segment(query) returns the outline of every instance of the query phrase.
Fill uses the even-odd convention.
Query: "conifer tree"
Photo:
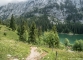
[[[36,30],[36,26],[35,22],[32,22],[31,26],[30,27],[29,36],[28,41],[29,43],[33,43],[33,45],[36,41],[36,32],[35,34]]]
[[[57,29],[55,25],[52,27],[52,31],[55,33],[57,33]]]
[[[26,30],[25,26],[25,22],[23,21],[21,21],[21,24],[19,28],[18,26],[18,31],[19,39],[22,41],[26,41],[25,35],[24,35]]]
[[[38,39],[39,37],[42,33],[42,30],[41,25],[38,29]]]
[[[10,27],[13,31],[16,30],[15,24],[15,20],[14,19],[13,14],[12,14],[10,22]]]
[[[59,36],[58,35],[56,26],[54,25],[52,28],[52,32],[54,33],[55,37],[55,42],[56,40],[55,46],[56,44],[58,48],[59,46]]]

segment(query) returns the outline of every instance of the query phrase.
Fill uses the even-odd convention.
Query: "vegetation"
[[[68,39],[66,37],[64,43],[66,47],[70,45],[68,44],[70,44]]]
[[[52,48],[57,47],[59,47],[59,39],[58,35],[51,31],[49,32],[45,32],[43,37],[45,37],[43,39],[46,45],[50,46],[48,47],[54,47]]]
[[[39,18],[33,17],[30,20],[27,19],[27,20],[19,20],[18,19],[19,23],[15,22],[13,15],[12,15],[10,23],[10,26],[8,27],[5,25],[0,25],[0,49],[1,47],[0,52],[0,60],[8,60],[12,58],[19,58],[17,59],[21,60],[27,57],[27,54],[31,53],[30,52],[30,44],[34,45],[35,43],[35,45],[41,47],[38,49],[42,49],[46,53],[48,54],[43,58],[40,60],[52,60],[57,59],[57,60],[61,59],[66,60],[73,58],[83,58],[83,52],[80,51],[83,51],[83,40],[78,40],[73,44],[73,48],[72,46],[70,46],[69,40],[66,38],[64,42],[65,43],[61,43],[59,39],[58,32],[63,33],[68,33],[72,32],[73,33],[77,33],[81,34],[83,31],[82,32],[83,27],[82,27],[83,25],[78,23],[74,24],[70,23],[72,22],[68,23],[70,21],[66,21],[65,24],[60,24],[60,22],[57,22],[59,23],[54,25],[54,27],[52,23],[50,23],[50,21],[48,19],[47,15],[41,16],[43,17],[37,17]],[[69,48],[66,50],[65,46]],[[33,18],[36,20],[34,21],[33,22]],[[28,20],[28,21],[29,22],[25,22],[27,21]],[[10,57],[7,56],[11,55],[10,56]],[[17,27],[18,29],[15,28]],[[40,24],[39,22],[40,20]],[[43,22],[44,20],[44,24]],[[48,24],[47,22],[48,20]],[[52,51],[51,49],[52,47]],[[61,50],[62,49],[64,50]]]
[[[83,28],[83,25],[80,21],[76,19],[76,22],[71,21],[73,20],[68,20],[68,19],[63,22],[65,23],[63,23],[59,21],[56,21],[52,16],[52,20],[53,22],[50,22],[49,18],[48,20],[48,15],[45,14],[41,16],[36,17],[38,16],[33,16],[26,18],[24,17],[14,18],[16,23],[15,25],[18,25],[16,27],[20,26],[21,24],[21,22],[22,18],[25,22],[25,25],[27,26],[25,26],[27,30],[29,30],[28,27],[30,27],[30,26],[34,20],[35,23],[37,28],[40,28],[41,26],[41,29],[43,32],[49,30],[51,30],[53,25],[53,23],[54,21],[56,24],[55,23],[57,30],[58,33],[68,33],[79,34],[83,34],[83,30],[82,32]],[[10,26],[9,21],[10,20],[6,20],[2,22],[4,24],[8,26],[9,24]]]
[[[15,20],[14,19],[13,14],[12,14],[10,22],[10,27],[13,31],[16,30],[15,24]]]
[[[83,28],[83,24],[79,23],[81,22],[75,23],[73,23],[68,21],[66,22],[65,23],[65,24],[60,23],[62,24],[58,23],[60,24],[56,25],[57,27],[57,31],[61,33],[71,33],[69,32],[76,34],[83,34],[83,30],[82,32]]]
[[[23,21],[21,21],[21,24],[18,28],[18,30],[19,40],[24,41],[26,41],[26,31],[25,22]]]
[[[78,60],[83,59],[83,52],[70,51],[57,49],[53,49],[53,52],[52,49],[45,47],[40,47],[41,50],[42,48],[42,50],[47,52],[47,55],[42,58],[41,60],[76,60],[77,59]],[[57,52],[57,57],[56,54],[56,50]]]
[[[35,34],[36,30],[36,27],[35,22],[32,22],[31,27],[30,25],[29,37],[28,42],[30,43],[34,43],[35,45],[36,41],[36,32]]]
[[[25,43],[18,41],[12,40],[8,40],[4,39],[3,41],[1,38],[0,43],[0,60],[7,60],[16,58],[20,60],[25,59],[30,52],[30,48],[28,44],[26,43]],[[26,47],[27,47],[27,48],[26,49]]]
[[[77,51],[83,51],[83,40],[76,40],[73,46],[73,49]]]
[[[17,32],[14,32],[9,28],[3,25],[0,25],[1,29],[0,30],[0,60],[10,60],[16,58],[20,60],[25,59],[30,52],[30,46],[26,43],[19,41],[18,42],[19,39],[17,34],[15,33]]]

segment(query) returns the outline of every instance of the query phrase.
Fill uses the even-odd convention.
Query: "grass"
[[[1,29],[0,30],[0,38],[3,38],[1,39],[5,38],[9,39],[18,40],[18,37],[17,32],[13,32],[10,28],[6,27],[7,26],[0,25]],[[5,36],[5,34],[6,34],[6,35]]]
[[[75,59],[79,60],[79,59],[83,60],[83,52],[79,52],[73,51],[75,52],[70,52],[66,50],[54,49],[52,50],[51,48],[41,47],[42,50],[47,52],[47,55],[40,60],[77,60]],[[56,50],[57,52],[57,58],[56,55]]]
[[[21,42],[12,40],[0,40],[0,60],[7,60],[8,59],[7,55],[11,55],[13,57],[10,57],[10,58],[14,57],[12,58],[18,58],[20,60],[23,58],[26,58],[28,55],[30,51],[30,48],[28,44],[26,43]]]
[[[25,60],[25,59],[28,55],[30,52],[30,45],[27,43],[26,43],[19,41],[18,36],[16,31],[14,32],[9,28],[5,26],[1,25],[0,26],[0,60],[11,60],[9,59],[13,60],[11,59],[16,58],[20,60]],[[47,55],[42,58],[41,60],[83,60],[83,52],[79,52],[73,51],[75,52],[70,52],[66,50],[57,49],[53,49],[53,52],[52,49],[45,46],[43,48],[42,44],[41,46],[37,46],[39,47],[38,50],[41,54],[42,51],[46,52]],[[56,55],[56,50],[57,52],[57,58]]]
[[[26,43],[22,42],[18,40],[18,36],[16,32],[11,31],[11,29],[5,26],[1,25],[0,24],[1,29],[0,30],[0,60],[9,60],[15,58],[19,59],[20,60],[24,60],[22,59],[26,60],[25,59],[28,55],[30,52],[30,46]]]

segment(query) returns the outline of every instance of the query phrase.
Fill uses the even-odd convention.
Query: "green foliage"
[[[0,40],[0,60],[9,60],[13,58],[13,59],[16,58],[20,60],[24,59],[22,58],[26,59],[27,55],[30,53],[30,49],[29,45],[26,44],[28,43],[19,42],[21,41],[9,40]],[[26,49],[26,47],[27,47],[27,48]],[[10,56],[9,57],[9,55],[10,55]]]
[[[36,26],[35,22],[32,22],[31,26],[30,27],[28,40],[29,43],[34,43],[35,45],[36,41]]]
[[[73,49],[77,51],[83,51],[83,40],[76,40],[73,46]]]
[[[56,26],[53,26],[52,30],[50,31],[45,32],[41,35],[38,37],[37,43],[40,45],[43,45],[51,47],[49,48],[59,47],[59,37],[57,31]]]
[[[59,47],[59,39],[58,35],[51,31],[49,32],[45,32],[44,34],[44,38],[43,38],[46,44],[50,47]]]
[[[52,52],[52,49],[45,47],[41,49],[47,52],[47,55],[40,59],[43,60],[72,60],[70,59],[74,60],[78,59],[76,60],[83,59],[83,52],[78,52],[72,51],[74,52],[69,52],[66,50],[65,50],[60,49],[62,50],[58,49],[55,48]],[[57,58],[56,55],[56,50],[57,52]]]
[[[15,21],[13,15],[14,14],[12,14],[10,22],[10,27],[13,31],[16,30]]]
[[[68,44],[70,44],[68,39],[66,37],[64,43],[66,47],[70,45]]]
[[[42,34],[42,30],[40,26],[38,29],[38,39]]]
[[[57,33],[57,29],[55,25],[52,27],[52,31],[55,33]]]
[[[6,36],[7,34],[5,31],[3,35]]]
[[[0,25],[2,23],[0,19]]]
[[[13,40],[12,39],[18,40],[18,35],[16,34],[16,30],[14,33],[11,29],[10,31],[10,28],[5,26],[6,25],[0,25],[1,28],[0,33],[0,38],[4,38],[5,40],[5,38]]]
[[[0,25],[0,31],[2,27]]]
[[[65,49],[65,48],[64,44],[60,42],[59,47],[59,49]]]
[[[58,32],[61,33],[71,33],[69,32],[76,34],[83,34],[83,30],[82,32],[83,28],[83,24],[82,24],[79,22],[75,23],[68,21],[66,22],[64,23],[66,24],[62,24],[60,23],[56,25],[57,29]]]
[[[0,27],[2,27],[0,31],[0,60],[10,60],[14,58],[16,58],[20,60],[22,60],[24,57],[24,60],[25,60],[25,59],[30,52],[30,46],[26,43],[19,41],[18,40],[19,37],[18,36],[16,33],[16,30],[14,33],[11,29],[10,31],[9,28],[4,25],[0,25]],[[6,33],[8,35],[5,36],[2,34]],[[10,54],[10,58],[9,56]]]
[[[28,20],[29,24],[28,22],[29,26],[33,20],[34,21],[38,29],[39,28],[41,27],[42,31],[47,31],[47,29],[51,29],[52,28],[52,24],[50,22],[48,18],[48,15],[44,14],[44,15],[37,17],[38,16],[30,17]]]
[[[19,40],[24,41],[26,41],[26,32],[25,23],[26,22],[22,21],[21,22],[20,28],[19,26],[18,28],[17,32],[18,30]]]

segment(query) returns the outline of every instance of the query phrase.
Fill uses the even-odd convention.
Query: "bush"
[[[4,32],[4,36],[8,35],[6,34],[8,33]]]
[[[83,40],[76,40],[73,46],[73,50],[79,51],[83,51]]]
[[[7,29],[10,31],[13,29],[9,28]]]
[[[1,31],[1,26],[0,29]]]
[[[70,44],[68,39],[66,37],[64,42],[65,46],[69,46],[69,44]]]
[[[64,44],[60,43],[59,48],[60,49],[64,49],[65,48]]]
[[[50,32],[46,32],[44,33],[43,40],[47,46],[48,45],[50,47],[59,47],[59,38],[57,34],[58,33],[55,33],[51,31]]]

